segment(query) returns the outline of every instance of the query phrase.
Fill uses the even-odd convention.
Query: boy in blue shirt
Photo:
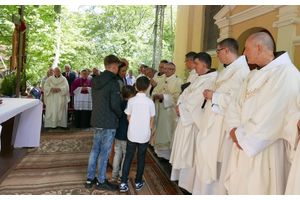
[[[153,101],[146,96],[145,93],[149,87],[151,81],[145,76],[140,76],[136,81],[136,87],[138,91],[135,97],[131,98],[128,102],[127,107],[125,110],[129,123],[127,135],[128,139],[126,149],[126,154],[123,166],[122,174],[122,178],[120,186],[120,192],[124,192],[128,191],[128,186],[127,182],[131,164],[137,147],[138,147],[137,158],[138,162],[137,167],[137,172],[136,176],[135,181],[136,190],[140,190],[145,184],[144,180],[142,180],[142,176],[144,171],[146,153],[151,134],[151,130],[153,121],[153,117],[155,116],[155,107]]]
[[[124,112],[124,111],[127,106],[128,100],[136,95],[136,91],[135,87],[130,85],[127,85],[122,87],[121,92],[122,96],[124,99],[121,103],[122,115],[119,119],[119,126],[116,131],[115,140],[114,152],[115,152],[113,163],[112,180],[114,181],[118,180],[119,184],[121,181],[121,172],[123,168],[123,164],[125,159],[127,140],[127,136],[128,124],[127,116]],[[121,166],[121,170],[119,173],[119,168],[120,160],[123,155],[123,158]]]

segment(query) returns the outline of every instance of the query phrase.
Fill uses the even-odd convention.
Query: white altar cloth
[[[42,118],[42,112],[43,104],[40,100],[36,99],[12,98],[3,98],[3,102],[0,106],[0,126],[4,122],[8,120],[13,117],[15,117],[13,132],[17,132],[14,147],[22,147],[38,147],[40,144],[40,138]],[[1,134],[1,128],[0,130],[0,136]]]

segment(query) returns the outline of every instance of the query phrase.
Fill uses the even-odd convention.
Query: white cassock
[[[161,75],[162,76],[157,75],[158,74],[157,72],[156,77],[155,75],[153,78],[153,79],[157,84],[158,82],[159,81],[165,79],[165,74]]]
[[[175,130],[176,126],[175,118],[177,117],[176,110],[176,106],[177,100],[181,91],[181,86],[183,83],[182,79],[178,78],[174,73],[172,76],[168,77],[164,76],[164,78],[159,81],[157,85],[154,89],[152,95],[157,94],[163,94],[164,98],[161,104],[158,99],[155,102],[156,114],[154,118],[153,123],[152,135],[150,140],[151,145],[154,146],[155,151],[159,157],[164,158],[168,160],[170,159],[171,149],[171,143],[173,139],[173,134]]]
[[[203,93],[205,89],[212,89],[213,84],[217,76],[218,72],[212,70],[212,72],[198,76],[184,91],[180,96],[177,103],[179,106],[180,117],[178,121],[174,136],[171,155],[170,162],[172,166],[172,170],[170,180],[174,181],[179,180],[178,185],[183,188],[192,193],[194,183],[195,171],[194,161],[195,147],[195,138],[197,134],[200,127],[200,122],[202,118],[201,107],[204,101]]]
[[[45,127],[50,127],[54,128],[58,126],[63,127],[67,127],[68,102],[70,101],[69,90],[69,86],[67,80],[64,76],[61,75],[61,76],[57,78],[54,76],[49,77],[46,81],[44,87],[44,99],[46,107],[45,120]],[[60,88],[61,90],[60,92],[56,93],[50,92],[51,88]]]
[[[230,127],[237,127],[235,134],[239,144],[243,150],[239,150],[235,144],[232,147],[230,157],[225,175],[224,185],[230,195],[238,194],[247,195],[281,195],[285,193],[286,181],[289,169],[289,165],[282,137],[283,137],[284,119],[291,107],[300,91],[300,73],[292,63],[287,52],[281,52],[274,60],[259,70],[256,69],[250,72],[237,94],[237,98],[233,100],[228,109],[226,115],[226,121]],[[231,140],[228,133],[227,138]]]
[[[206,195],[221,194],[226,194],[226,190],[219,180],[222,180],[222,176],[220,175],[223,161],[228,162],[222,158],[230,157],[226,154],[230,155],[230,151],[231,143],[226,144],[225,139],[226,131],[228,128],[225,119],[225,114],[232,99],[249,73],[250,71],[246,61],[245,56],[241,56],[238,58],[219,73],[215,81],[213,88],[214,93],[211,101],[207,101],[204,114],[201,123],[201,128],[198,133],[196,141],[197,145],[196,150],[196,172],[197,176],[195,177],[194,188],[192,194],[202,194]],[[224,153],[224,149],[229,149],[229,152]],[[226,163],[222,168],[226,170]]]
[[[191,70],[189,73],[189,78],[188,76],[187,82],[191,82],[192,83],[197,79],[198,75],[199,74],[197,74],[195,69]]]
[[[299,130],[297,126],[297,124],[300,119],[300,94],[299,94],[289,113],[286,116],[283,138],[288,142],[287,147],[287,151],[289,160],[292,164],[290,170],[287,182],[285,194],[288,195],[300,195],[300,155],[299,138],[300,140]]]

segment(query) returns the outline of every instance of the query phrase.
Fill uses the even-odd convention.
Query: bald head
[[[55,76],[59,77],[61,74],[61,68],[60,67],[56,67],[55,66],[54,71]]]
[[[260,67],[262,67],[266,65],[271,62],[274,58],[273,50],[275,45],[270,35],[264,32],[260,32],[258,33],[252,34],[246,41],[244,53],[243,53],[247,58],[248,63],[251,64],[255,64],[259,66]]]
[[[250,36],[247,40],[251,40],[251,42],[254,46],[261,45],[262,45],[263,48],[267,51],[272,51],[272,53],[275,45],[273,41],[273,40],[270,35],[264,32],[257,32],[259,33],[255,33]]]

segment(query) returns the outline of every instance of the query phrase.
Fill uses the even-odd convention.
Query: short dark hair
[[[150,82],[149,78],[145,76],[143,76],[139,77],[136,81],[136,86],[139,91],[145,91],[149,86]]]
[[[146,65],[144,65],[143,68],[148,68],[146,69],[150,68]]]
[[[165,63],[165,64],[169,62],[166,60],[161,60],[160,63]]]
[[[104,58],[104,63],[105,67],[107,67],[112,64],[120,64],[120,62],[119,58],[114,55],[110,54],[112,55],[109,55]]]
[[[188,59],[193,60],[193,58],[197,53],[192,51],[188,53],[184,56]]]
[[[122,96],[125,98],[129,98],[131,94],[135,94],[136,92],[136,90],[134,86],[128,85],[126,85],[122,87],[121,92]]]
[[[239,45],[237,41],[233,38],[227,38],[218,43],[218,45],[222,48],[227,48],[233,53],[237,55],[238,53]]]
[[[39,84],[35,83],[34,82],[33,87],[38,86],[38,85]]]
[[[200,60],[198,61],[204,62],[206,64],[206,68],[209,69],[211,69],[211,64],[212,60],[210,55],[208,53],[204,52],[199,52],[201,53],[197,53],[194,57],[193,60],[198,59]]]

